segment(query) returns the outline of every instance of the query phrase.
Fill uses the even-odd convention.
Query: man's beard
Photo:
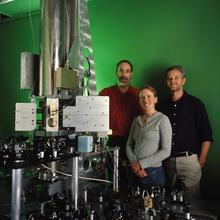
[[[120,87],[127,87],[129,84],[129,79],[125,78],[119,78],[117,81],[117,85]],[[119,79],[126,79],[126,81],[122,81]]]

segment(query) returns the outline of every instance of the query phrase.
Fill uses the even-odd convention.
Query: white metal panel
[[[75,127],[76,131],[83,132],[97,132],[108,131],[109,129],[109,97],[105,96],[77,96],[76,99],[76,106],[69,106],[63,109],[63,126],[66,127]]]
[[[31,131],[35,129],[36,127],[36,103],[16,103],[15,121],[15,130],[18,131]]]

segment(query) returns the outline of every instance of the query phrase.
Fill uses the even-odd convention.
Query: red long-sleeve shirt
[[[128,136],[130,129],[131,124],[135,116],[139,114],[138,93],[138,89],[131,86],[130,85],[126,93],[122,93],[119,89],[117,85],[115,85],[104,89],[98,94],[104,96],[109,96],[110,102],[110,129],[112,129],[112,135],[115,136]]]

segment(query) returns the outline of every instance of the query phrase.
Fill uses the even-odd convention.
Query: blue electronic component
[[[92,152],[93,150],[93,136],[88,136],[82,135],[84,136],[79,136],[78,139],[78,151],[81,152]]]

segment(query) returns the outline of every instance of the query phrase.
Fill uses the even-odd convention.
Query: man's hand
[[[201,150],[200,154],[199,161],[201,168],[203,168],[205,166],[207,157],[211,143],[210,141],[206,141],[202,142],[201,146]]]
[[[199,159],[199,163],[202,169],[205,165],[206,161],[207,160],[201,157]]]

